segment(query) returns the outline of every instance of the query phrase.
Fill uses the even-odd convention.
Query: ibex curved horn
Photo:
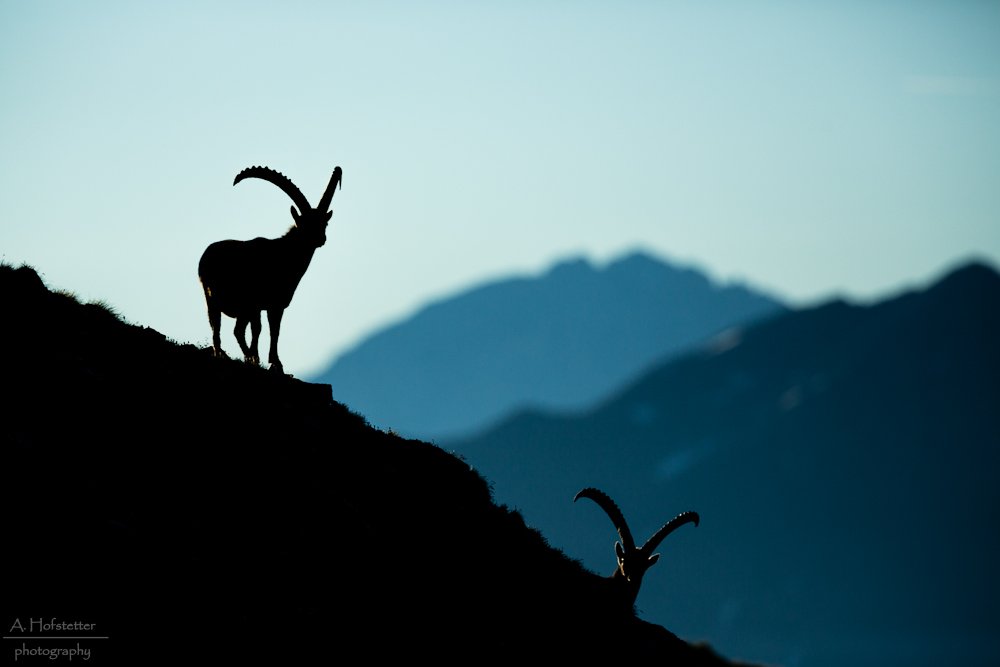
[[[617,506],[611,498],[601,491],[595,488],[586,488],[577,493],[574,498],[574,502],[581,497],[589,498],[593,500],[608,514],[615,526],[624,546],[628,552],[636,548],[632,536],[621,512]]]
[[[641,550],[644,556],[649,557],[655,550],[667,535],[686,523],[693,522],[697,528],[700,520],[699,516],[696,512],[688,511],[679,515],[658,530],[645,544]]]
[[[338,185],[342,186],[342,169],[338,166],[336,166],[326,189],[319,203],[316,208],[319,212],[324,213],[329,210],[334,193]]]
[[[298,208],[302,216],[312,209],[308,201],[297,187],[286,176],[270,168],[254,166],[243,170],[234,179],[234,186],[246,178],[259,178],[275,184],[287,194]]]

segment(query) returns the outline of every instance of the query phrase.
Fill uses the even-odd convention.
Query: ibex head
[[[326,228],[332,215],[330,207],[336,186],[341,183],[342,171],[338,165],[333,173],[327,187],[316,208],[312,208],[300,190],[284,175],[266,167],[251,167],[240,172],[234,180],[234,185],[247,178],[258,178],[271,182],[283,190],[295,203],[291,208],[291,214],[295,222],[295,227],[305,233],[314,247],[320,247],[326,243]]]
[[[621,541],[616,542],[615,549],[618,561],[618,567],[610,579],[623,580],[627,601],[629,607],[634,604],[643,577],[647,569],[657,562],[659,554],[653,552],[666,536],[685,523],[692,522],[697,526],[699,522],[699,515],[694,512],[684,512],[662,527],[640,548],[636,547],[631,534],[622,514],[611,498],[596,488],[584,488],[574,498],[574,502],[581,497],[591,498],[608,514],[619,534]]]

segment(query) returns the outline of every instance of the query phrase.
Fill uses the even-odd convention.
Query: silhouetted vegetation
[[[4,605],[20,617],[95,622],[110,639],[93,647],[96,665],[113,656],[134,665],[162,658],[233,663],[250,658],[281,664],[335,659],[426,656],[466,662],[546,657],[563,660],[609,656],[655,658],[674,664],[722,664],[706,647],[690,647],[669,633],[607,603],[601,579],[553,548],[513,510],[493,503],[487,481],[459,458],[432,445],[379,431],[331,397],[327,385],[310,385],[240,362],[214,357],[210,348],[174,344],[152,329],[126,324],[104,310],[49,292],[32,269],[0,267],[0,291],[7,306],[1,344],[12,353],[4,370],[4,482],[8,577]]]

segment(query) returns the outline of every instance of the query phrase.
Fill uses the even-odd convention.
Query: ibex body
[[[616,542],[615,549],[618,561],[618,566],[613,574],[607,578],[614,600],[630,611],[634,605],[646,570],[658,561],[659,554],[653,552],[666,536],[685,523],[692,522],[697,526],[699,522],[699,515],[694,512],[684,512],[662,527],[640,548],[636,547],[631,534],[622,514],[614,502],[607,495],[595,488],[584,488],[574,498],[574,502],[581,497],[591,498],[609,515],[622,541]]]
[[[267,311],[270,334],[269,362],[273,370],[283,372],[277,349],[281,318],[310,262],[316,249],[326,243],[326,228],[332,215],[329,209],[334,192],[342,177],[341,167],[336,168],[317,207],[313,209],[299,190],[287,177],[266,167],[250,167],[236,176],[234,185],[246,178],[260,178],[276,185],[289,195],[295,205],[290,208],[295,224],[279,239],[258,238],[248,241],[225,240],[210,245],[203,254],[199,264],[199,276],[204,290],[213,339],[214,354],[223,355],[220,338],[221,314],[236,318],[235,334],[246,360],[259,363],[258,342],[261,327],[260,312]],[[249,323],[251,330],[251,344],[247,345],[244,334]]]

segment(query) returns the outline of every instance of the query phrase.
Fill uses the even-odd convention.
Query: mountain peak
[[[995,292],[1000,289],[1000,275],[995,267],[980,261],[973,261],[958,268],[949,273],[938,283],[930,289],[935,291],[964,293],[971,295],[980,292]]]
[[[555,409],[581,409],[607,395],[650,364],[689,349],[722,330],[784,311],[782,304],[742,287],[715,288],[707,277],[692,269],[678,269],[639,250],[598,269],[585,257],[561,261],[539,277],[498,280],[426,307],[408,320],[374,334],[335,361],[315,379],[333,385],[335,395],[349,402],[376,424],[391,427],[410,437],[447,438],[479,428],[528,403]]]
[[[594,267],[588,259],[584,257],[578,257],[560,261],[553,265],[545,274],[546,277],[554,279],[570,279],[582,275],[595,273]]]

